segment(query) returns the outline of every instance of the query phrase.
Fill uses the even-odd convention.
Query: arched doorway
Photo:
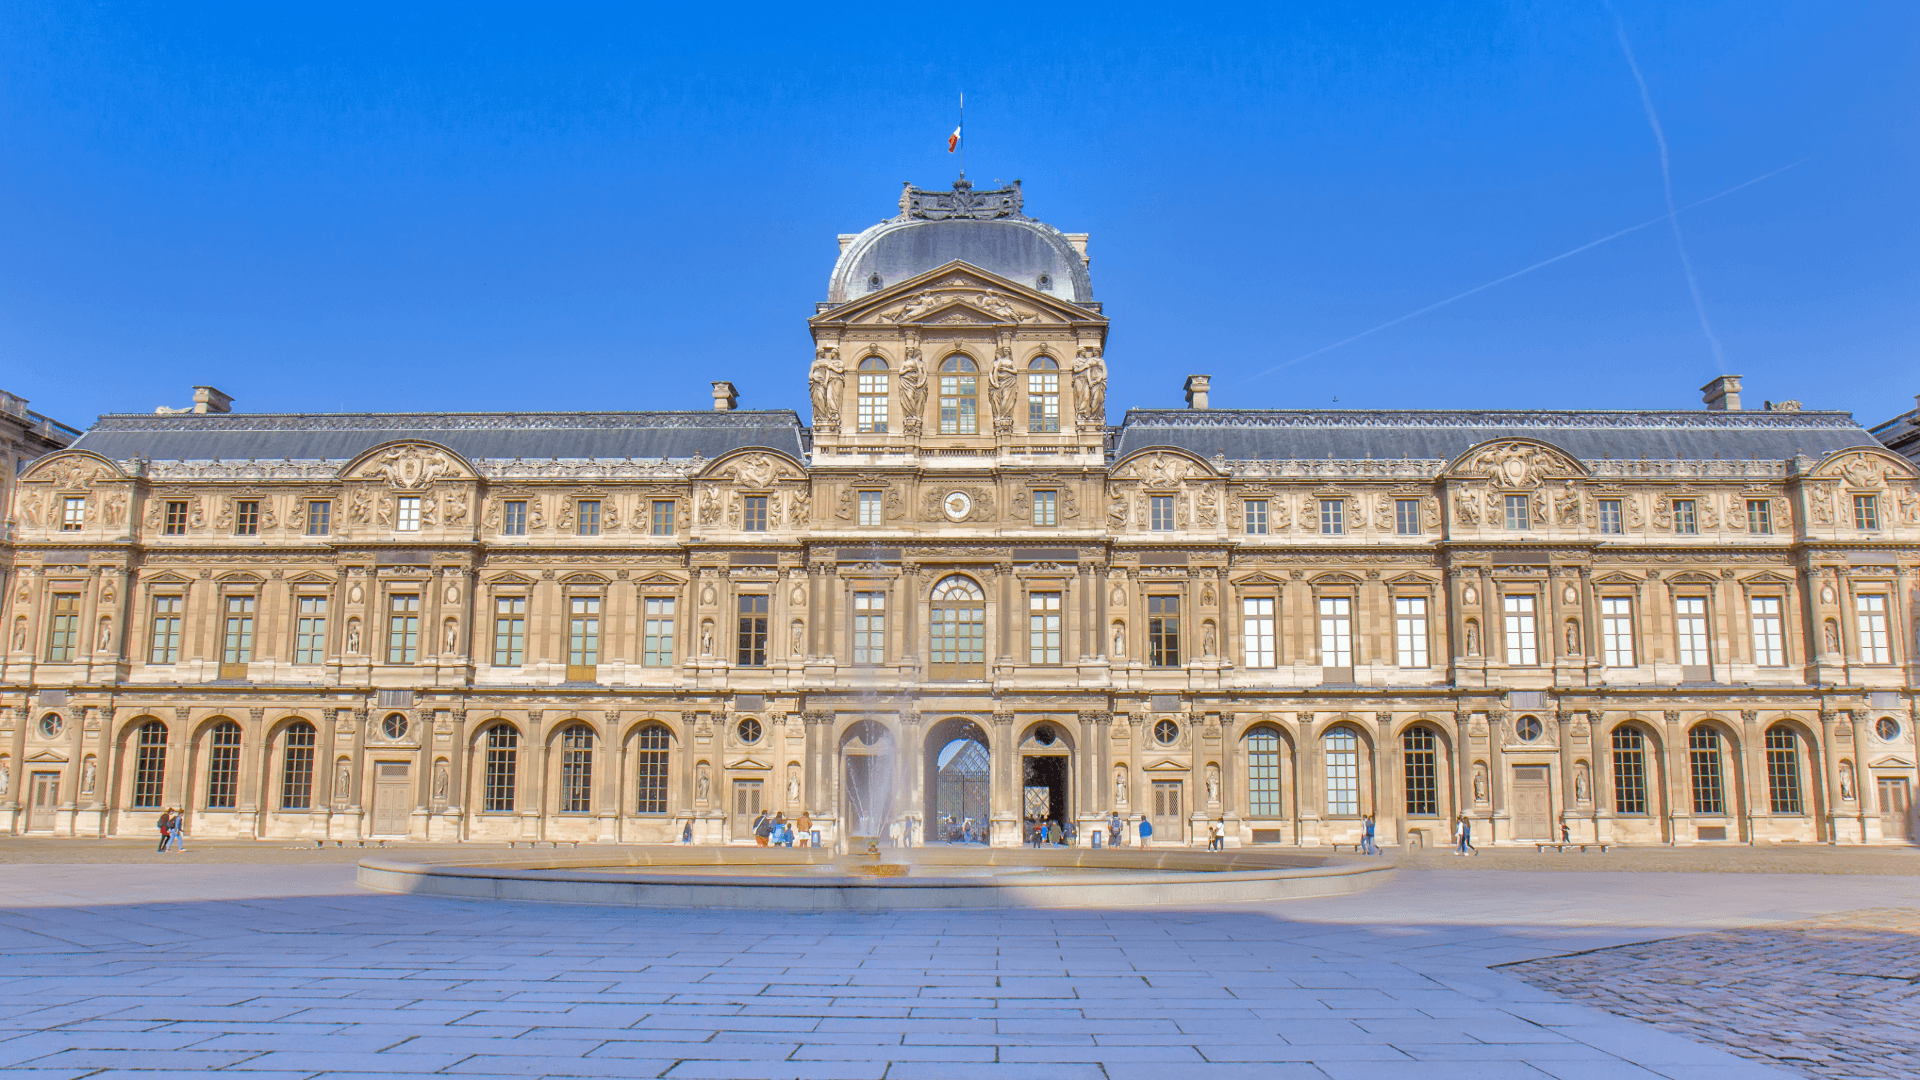
[[[1050,822],[1064,831],[1072,816],[1069,785],[1071,749],[1063,727],[1044,721],[1035,725],[1027,734],[1020,747],[1022,779],[1022,839],[1030,841],[1036,828]]]
[[[991,835],[991,758],[985,732],[972,720],[957,717],[932,726],[926,739],[925,786],[927,805],[925,809],[926,841],[932,843],[989,843]]]
[[[894,808],[898,781],[895,771],[892,735],[885,726],[872,720],[862,720],[850,726],[842,737],[844,816],[846,836],[885,838],[896,816]]]

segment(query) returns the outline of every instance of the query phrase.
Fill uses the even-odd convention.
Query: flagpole
[[[964,91],[959,94],[959,123],[961,134],[959,150],[960,164],[960,178],[965,180],[965,169],[966,137],[964,133]]]

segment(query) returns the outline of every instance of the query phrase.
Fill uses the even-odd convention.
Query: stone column
[[[1315,713],[1303,712],[1296,715],[1299,766],[1298,770],[1296,835],[1303,842],[1311,832],[1316,847],[1320,841],[1319,830],[1325,804],[1323,765]]]
[[[991,756],[994,776],[991,801],[992,846],[1019,846],[1022,798],[1019,754],[1013,740],[1014,713],[997,711],[992,714],[993,733],[992,738],[994,750]]]
[[[1690,759],[1680,711],[1668,710],[1663,713],[1664,728],[1662,741],[1666,760],[1667,800],[1670,846],[1681,842],[1683,829],[1689,834],[1683,839],[1690,843],[1694,838],[1690,825],[1692,814],[1690,782]]]

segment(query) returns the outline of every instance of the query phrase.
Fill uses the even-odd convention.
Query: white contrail
[[[1765,180],[1804,163],[1809,158],[1802,158],[1719,192],[1640,223],[1627,227],[1554,256],[1413,311],[1344,339],[1293,358],[1240,381],[1237,385],[1242,385],[1295,364],[1349,344],[1498,285],[1522,276],[1621,237],[1671,219],[1684,212],[1714,201]]]

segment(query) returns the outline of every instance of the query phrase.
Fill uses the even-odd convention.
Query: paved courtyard
[[[0,848],[0,1069],[8,1077],[152,1077],[227,1072],[255,1079],[357,1075],[972,1078],[1348,1077],[1707,1078],[1890,1075],[1846,1062],[1911,1052],[1920,1021],[1908,983],[1848,999],[1843,1023],[1820,1019],[1832,981],[1802,985],[1843,934],[1839,967],[1853,973],[1886,949],[1883,971],[1915,975],[1912,946],[1920,921],[1920,880],[1902,851],[1877,875],[1809,853],[1787,873],[1554,869],[1467,869],[1472,860],[1419,859],[1359,896],[1205,909],[794,915],[475,902],[369,893],[354,884],[351,859],[246,845],[166,863],[79,843],[65,860],[9,841]],[[1800,1011],[1763,1031],[1821,1033],[1824,1055],[1770,1065],[1730,1034],[1770,1020],[1771,1001],[1796,996]],[[1725,1006],[1692,1008],[1691,977]],[[1633,1011],[1643,996],[1672,1007]]]

